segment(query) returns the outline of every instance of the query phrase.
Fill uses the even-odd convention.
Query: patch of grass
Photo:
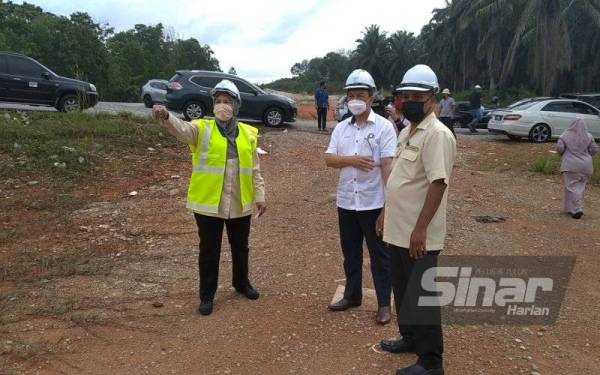
[[[539,172],[548,175],[555,175],[559,173],[560,163],[560,157],[556,154],[546,154],[537,157],[533,162],[531,166],[531,170],[535,172]]]
[[[0,112],[0,152],[12,158],[12,163],[0,171],[0,177],[13,177],[17,171],[26,172],[45,172],[51,176],[64,180],[75,180],[91,175],[99,161],[111,155],[141,152],[149,147],[156,147],[156,144],[171,145],[176,142],[160,125],[145,117],[140,117],[126,113],[115,115],[106,114],[39,112]]]
[[[531,170],[535,172],[539,172],[548,175],[556,175],[560,173],[560,157],[556,154],[546,154],[536,158],[531,166]],[[594,168],[594,172],[589,181],[590,183],[600,185],[600,154],[594,156],[593,160]]]

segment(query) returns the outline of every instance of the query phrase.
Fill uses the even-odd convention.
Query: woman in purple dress
[[[563,211],[576,219],[580,219],[583,215],[582,206],[582,200],[588,178],[593,172],[593,164],[592,157],[599,149],[588,129],[586,122],[581,119],[577,119],[569,128],[562,133],[557,143],[557,150],[561,157],[561,162],[560,171],[564,178],[565,190],[563,202]]]

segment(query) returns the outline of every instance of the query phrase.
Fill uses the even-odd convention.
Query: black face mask
[[[416,123],[420,123],[424,119],[426,115],[424,111],[424,105],[428,100],[426,102],[406,101],[403,104],[403,111],[405,118],[411,122]]]

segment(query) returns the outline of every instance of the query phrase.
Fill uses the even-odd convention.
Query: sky
[[[291,76],[290,69],[295,62],[322,56],[331,51],[352,50],[367,25],[376,24],[389,33],[404,30],[418,34],[423,26],[430,21],[432,9],[445,6],[445,0],[394,1],[336,0],[308,0],[296,1],[274,0],[225,0],[217,1],[195,0],[86,0],[28,0],[27,2],[40,6],[46,11],[67,16],[76,11],[88,12],[97,23],[109,23],[117,32],[127,30],[140,23],[150,25],[161,23],[178,38],[196,38],[203,44],[210,45],[220,63],[221,69],[226,72],[233,66],[239,75],[255,83],[266,83],[276,79]],[[24,1],[12,1],[19,4]]]

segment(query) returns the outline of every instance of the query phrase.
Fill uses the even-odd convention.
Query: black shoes
[[[433,369],[426,369],[418,364],[414,364],[414,365],[404,368],[396,370],[396,375],[444,375],[444,370],[442,367]]]
[[[337,302],[334,303],[329,305],[328,308],[331,311],[344,311],[348,309],[353,307],[357,307],[361,305],[361,302],[353,301],[348,300],[344,298],[343,298]]]
[[[213,310],[213,301],[201,301],[199,306],[198,311],[201,315],[206,316],[211,314]]]
[[[582,218],[581,217],[585,214],[581,211],[574,213],[572,213],[570,214],[572,218],[577,219],[577,220]]]
[[[260,296],[259,292],[251,285],[249,283],[246,287],[242,288],[235,288],[237,292],[243,295],[247,298],[251,300],[257,300]]]
[[[397,340],[382,340],[380,343],[382,350],[392,353],[415,353],[415,346],[406,342],[402,339]]]

